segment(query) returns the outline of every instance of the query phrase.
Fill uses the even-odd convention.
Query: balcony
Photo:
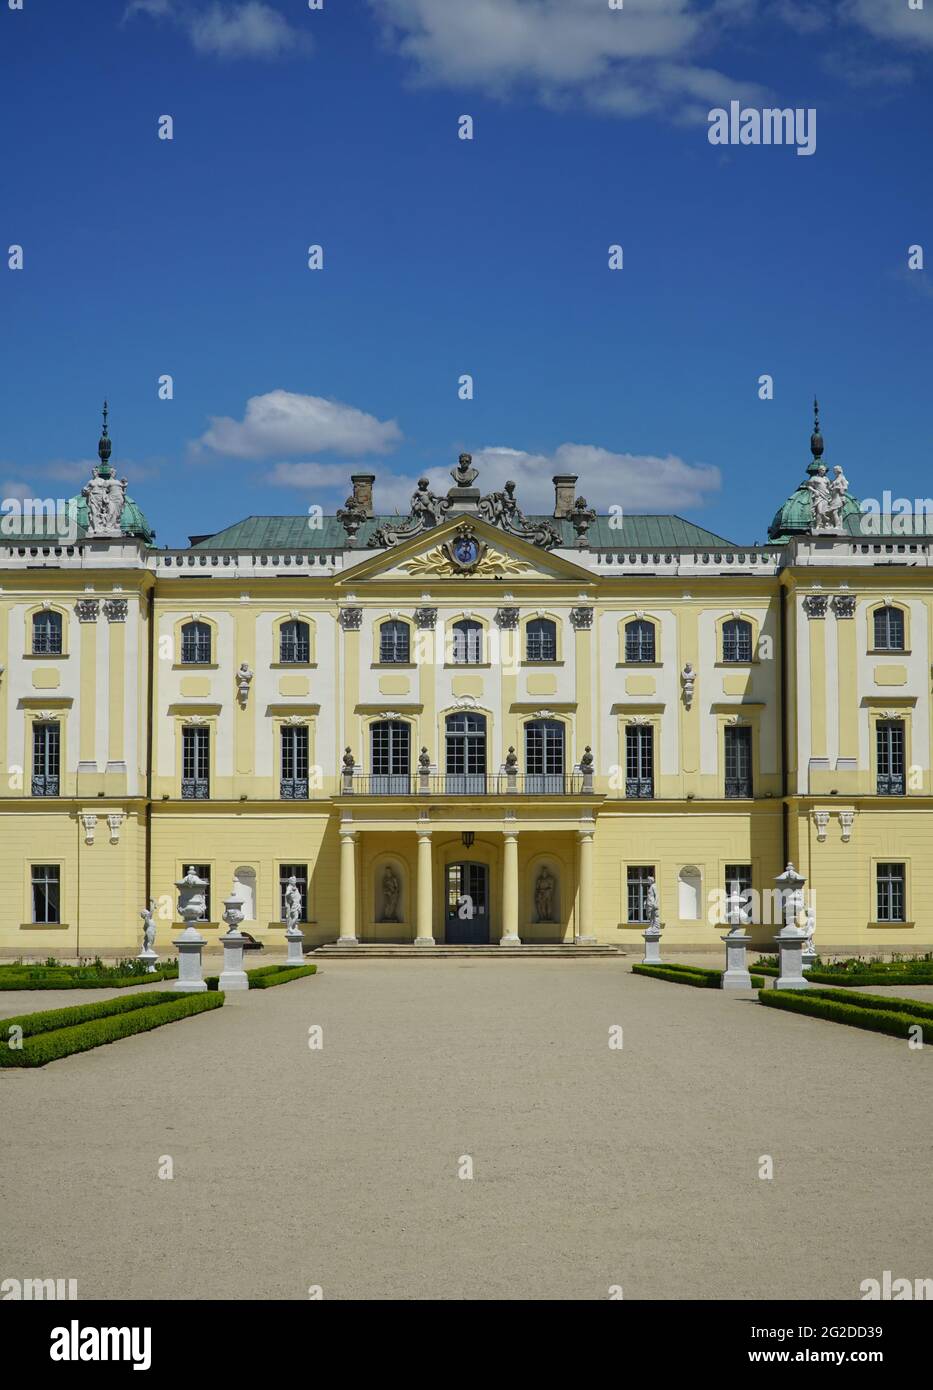
[[[438,774],[428,773],[412,775],[356,775],[344,778],[343,794],[377,796],[455,796],[459,797],[522,796],[562,796],[579,795],[584,792],[584,775],[579,773],[571,774]]]

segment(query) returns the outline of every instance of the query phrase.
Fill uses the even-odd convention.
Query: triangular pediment
[[[470,580],[503,581],[545,579],[592,583],[592,576],[588,570],[560,555],[529,543],[471,514],[460,514],[446,519],[440,524],[385,550],[379,550],[344,569],[337,583],[351,588],[363,580],[384,580],[440,583]],[[453,547],[464,534],[475,539],[479,554],[475,564],[457,563]]]

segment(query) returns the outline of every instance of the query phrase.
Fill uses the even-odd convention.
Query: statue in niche
[[[398,912],[401,890],[400,879],[391,865],[387,865],[383,873],[381,881],[382,902],[380,916],[380,922],[399,922]]]
[[[288,880],[284,895],[284,899],[286,930],[293,932],[299,929],[302,907],[302,900],[296,877],[292,875]]]
[[[556,879],[546,865],[541,868],[536,880],[534,898],[538,922],[545,923],[550,923],[555,921],[554,903]]]

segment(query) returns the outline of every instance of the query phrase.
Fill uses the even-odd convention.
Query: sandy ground
[[[697,990],[631,976],[628,961],[327,961],[317,975],[271,990],[230,997],[224,1009],[28,1072],[0,1072],[4,1160],[0,1277],[76,1277],[80,1298],[305,1298],[314,1284],[330,1299],[605,1299],[620,1284],[627,1298],[857,1299],[863,1278],[933,1276],[933,1201],[929,1179],[933,1049],[916,1052],[897,1040],[760,1008],[753,995]],[[27,1009],[82,1002],[84,992],[29,994]],[[24,1010],[24,995],[3,995],[0,1010],[7,1015]],[[323,1049],[308,1049],[310,1026],[323,1027]],[[758,1177],[763,1154],[773,1157],[773,1180]],[[607,1045],[614,1025],[624,1028],[622,1051]],[[164,1155],[174,1160],[172,1180],[156,1176]],[[473,1161],[473,1180],[460,1178],[466,1154]]]

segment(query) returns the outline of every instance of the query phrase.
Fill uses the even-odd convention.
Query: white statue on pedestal
[[[302,911],[302,900],[296,877],[293,875],[289,878],[284,895],[286,930],[290,932],[294,932],[300,929],[299,925]]]
[[[143,953],[153,952],[156,933],[156,926],[153,915],[155,900],[150,900],[149,907],[141,911],[140,915],[144,923],[144,928],[142,948]]]
[[[647,913],[649,930],[660,931],[660,912],[659,897],[654,877],[649,877],[645,903]]]

